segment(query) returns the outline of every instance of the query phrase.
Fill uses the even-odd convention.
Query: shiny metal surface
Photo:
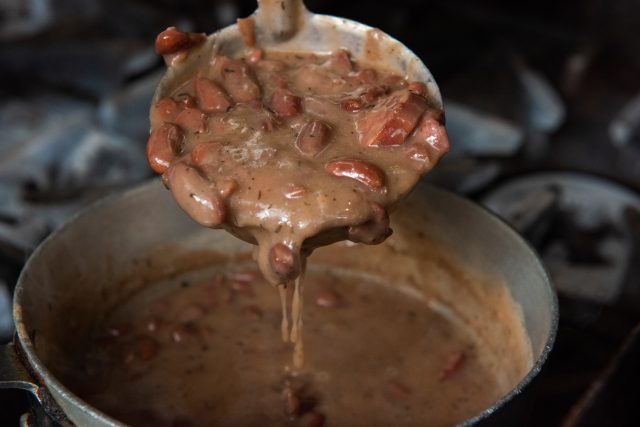
[[[96,204],[48,238],[33,254],[20,277],[15,294],[14,311],[18,339],[24,350],[25,362],[38,377],[37,383],[45,388],[72,422],[81,426],[119,426],[123,425],[92,407],[70,392],[59,379],[61,372],[77,363],[82,354],[81,339],[100,318],[107,307],[128,291],[116,284],[123,273],[135,269],[141,255],[162,248],[182,248],[192,250],[215,247],[229,253],[249,251],[249,245],[231,237],[226,233],[201,228],[185,216],[159,181],[154,181]],[[501,277],[506,281],[515,300],[522,308],[524,323],[532,344],[535,366],[516,388],[493,406],[463,424],[468,425],[491,419],[494,412],[504,406],[524,389],[541,368],[552,346],[557,324],[557,302],[546,274],[536,255],[516,233],[499,219],[473,203],[440,189],[421,184],[400,209],[418,209],[424,219],[424,227],[437,239],[455,249],[461,260],[471,268]]]

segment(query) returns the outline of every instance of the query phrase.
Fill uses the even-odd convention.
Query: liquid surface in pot
[[[308,353],[304,370],[294,372],[290,366],[282,367],[290,349],[279,339],[281,309],[279,297],[249,262],[188,273],[166,282],[151,284],[129,297],[98,327],[86,359],[84,372],[70,388],[92,405],[119,420],[135,426],[356,426],[442,426],[455,424],[491,405],[514,385],[504,379],[504,370],[491,350],[483,346],[458,319],[443,315],[416,291],[366,275],[333,267],[312,267],[304,280],[307,286],[305,319]],[[531,361],[515,352],[509,362],[525,373]],[[523,333],[521,325],[514,325],[513,334]]]

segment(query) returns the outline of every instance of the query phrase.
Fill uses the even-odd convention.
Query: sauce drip
[[[264,277],[272,284],[279,287],[283,308],[282,333],[294,346],[294,367],[301,368],[303,363],[302,324],[302,272],[307,256],[317,247],[344,240],[368,244],[379,244],[390,235],[388,210],[410,191],[421,176],[431,169],[448,149],[443,113],[428,96],[426,86],[420,82],[410,82],[389,71],[354,62],[347,50],[339,50],[330,54],[264,51],[252,47],[237,58],[214,53],[206,66],[194,71],[182,84],[152,106],[148,156],[151,167],[159,173],[179,204],[196,222],[211,228],[223,228],[244,240],[257,244],[256,259]],[[188,52],[202,42],[201,36],[179,32],[173,27],[161,35],[158,50],[172,67],[176,67],[175,55]],[[282,286],[294,286],[291,308],[291,331],[286,316],[286,303]]]

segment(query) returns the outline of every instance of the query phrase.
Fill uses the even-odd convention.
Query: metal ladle
[[[256,47],[269,51],[329,53],[343,48],[348,50],[354,60],[364,62],[369,66],[385,69],[404,77],[410,81],[421,81],[427,86],[427,97],[433,106],[443,109],[441,94],[433,76],[421,60],[408,48],[396,39],[377,29],[355,21],[328,15],[315,14],[307,10],[302,0],[258,0],[258,8],[250,17],[255,23]],[[167,71],[157,88],[151,105],[155,105],[157,101],[172,94],[187,82],[200,69],[206,68],[211,58],[218,54],[234,57],[238,55],[248,48],[236,23],[219,30],[208,36],[205,42],[191,49],[186,56],[177,61],[169,61]],[[314,248],[332,243],[346,238],[346,230],[330,229],[305,241],[302,249],[311,252]],[[227,224],[226,229],[237,237],[250,243],[256,243],[252,235],[245,230]],[[152,115],[152,128],[162,123],[155,123]]]

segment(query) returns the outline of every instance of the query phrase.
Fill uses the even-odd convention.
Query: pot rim
[[[117,427],[126,427],[126,425],[92,406],[73,393],[53,375],[38,357],[24,319],[22,307],[20,301],[26,279],[32,264],[58,236],[74,225],[80,217],[91,215],[105,205],[121,199],[133,197],[144,192],[153,185],[158,185],[159,178],[154,178],[125,191],[113,193],[94,203],[74,215],[63,225],[47,237],[30,256],[21,272],[16,285],[13,301],[13,315],[16,328],[16,334],[25,357],[23,360],[37,377],[38,385],[43,386],[61,396],[69,402],[106,425]],[[466,208],[479,210],[484,215],[488,215],[497,226],[507,230],[511,237],[519,242],[532,258],[536,260],[550,298],[550,312],[551,316],[549,333],[542,350],[536,359],[532,367],[513,389],[481,412],[459,423],[459,426],[468,427],[487,419],[524,391],[541,370],[548,358],[556,338],[559,320],[559,312],[558,299],[548,273],[536,251],[512,226],[487,208],[453,192],[438,187],[427,183],[430,190],[442,192],[462,203]]]

